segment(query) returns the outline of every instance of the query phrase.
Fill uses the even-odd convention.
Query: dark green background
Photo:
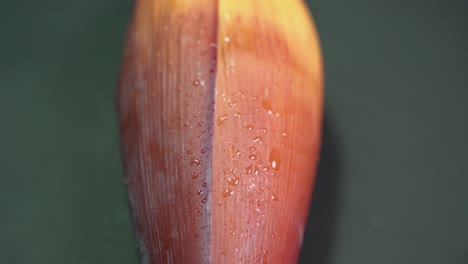
[[[468,33],[468,3],[463,0],[409,0],[405,1],[377,0],[315,0],[310,2],[322,41],[326,70],[326,113],[322,156],[317,185],[300,263],[335,264],[359,263],[363,264],[468,263],[468,139]],[[128,213],[117,139],[114,93],[124,37],[132,6],[131,0],[18,0],[1,2],[0,8],[0,263],[139,263]]]

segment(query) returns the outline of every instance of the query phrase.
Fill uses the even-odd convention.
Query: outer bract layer
[[[131,209],[144,263],[294,263],[298,258],[319,152],[322,110],[323,84],[321,55],[316,33],[303,3],[299,1],[261,0],[171,0],[137,0],[125,53],[118,93],[118,105],[123,156]]]

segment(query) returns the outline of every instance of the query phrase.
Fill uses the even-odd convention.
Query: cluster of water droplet
[[[226,136],[223,136],[225,147],[223,151],[230,156],[232,162],[228,162],[228,167],[223,169],[226,186],[221,192],[222,198],[227,198],[236,194],[238,185],[243,185],[241,190],[252,193],[257,192],[263,193],[265,187],[270,194],[266,198],[257,198],[248,202],[257,206],[255,210],[259,211],[263,203],[270,201],[277,201],[278,199],[274,189],[269,186],[269,177],[276,177],[282,165],[281,154],[279,148],[270,146],[271,139],[268,142],[268,147],[264,142],[264,138],[268,138],[269,129],[276,133],[276,129],[268,128],[264,126],[256,127],[248,120],[254,120],[263,114],[268,118],[278,118],[280,113],[275,113],[271,104],[267,99],[267,96],[262,96],[262,100],[258,100],[258,97],[246,98],[246,95],[241,91],[237,91],[231,97],[222,92],[221,96],[222,102],[228,106],[226,112],[217,117],[217,124],[221,131],[224,126],[228,127]],[[233,128],[238,130],[236,135],[251,138],[250,144],[243,140],[239,142],[237,136],[229,139],[229,134]],[[260,106],[255,108],[255,112],[247,112],[242,104],[248,102],[252,104]],[[282,136],[285,137],[286,133],[282,131]],[[260,107],[264,109],[264,112],[260,111]],[[259,197],[266,197],[264,195],[256,196]],[[222,205],[220,201],[218,205]]]

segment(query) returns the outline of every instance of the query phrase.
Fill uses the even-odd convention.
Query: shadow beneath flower
[[[342,176],[340,151],[338,147],[337,140],[331,125],[330,117],[326,112],[324,120],[322,146],[319,165],[311,205],[302,247],[298,263],[303,264],[331,264],[335,243],[335,234],[337,226],[338,212],[339,207],[338,200],[340,194],[339,181]]]

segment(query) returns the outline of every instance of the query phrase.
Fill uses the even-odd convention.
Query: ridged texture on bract
[[[320,139],[322,108],[322,63],[316,34],[303,3],[299,1],[263,0],[159,0],[138,0],[127,42],[118,93],[118,105],[123,156],[131,209],[144,263],[294,263],[298,258],[318,157]]]

